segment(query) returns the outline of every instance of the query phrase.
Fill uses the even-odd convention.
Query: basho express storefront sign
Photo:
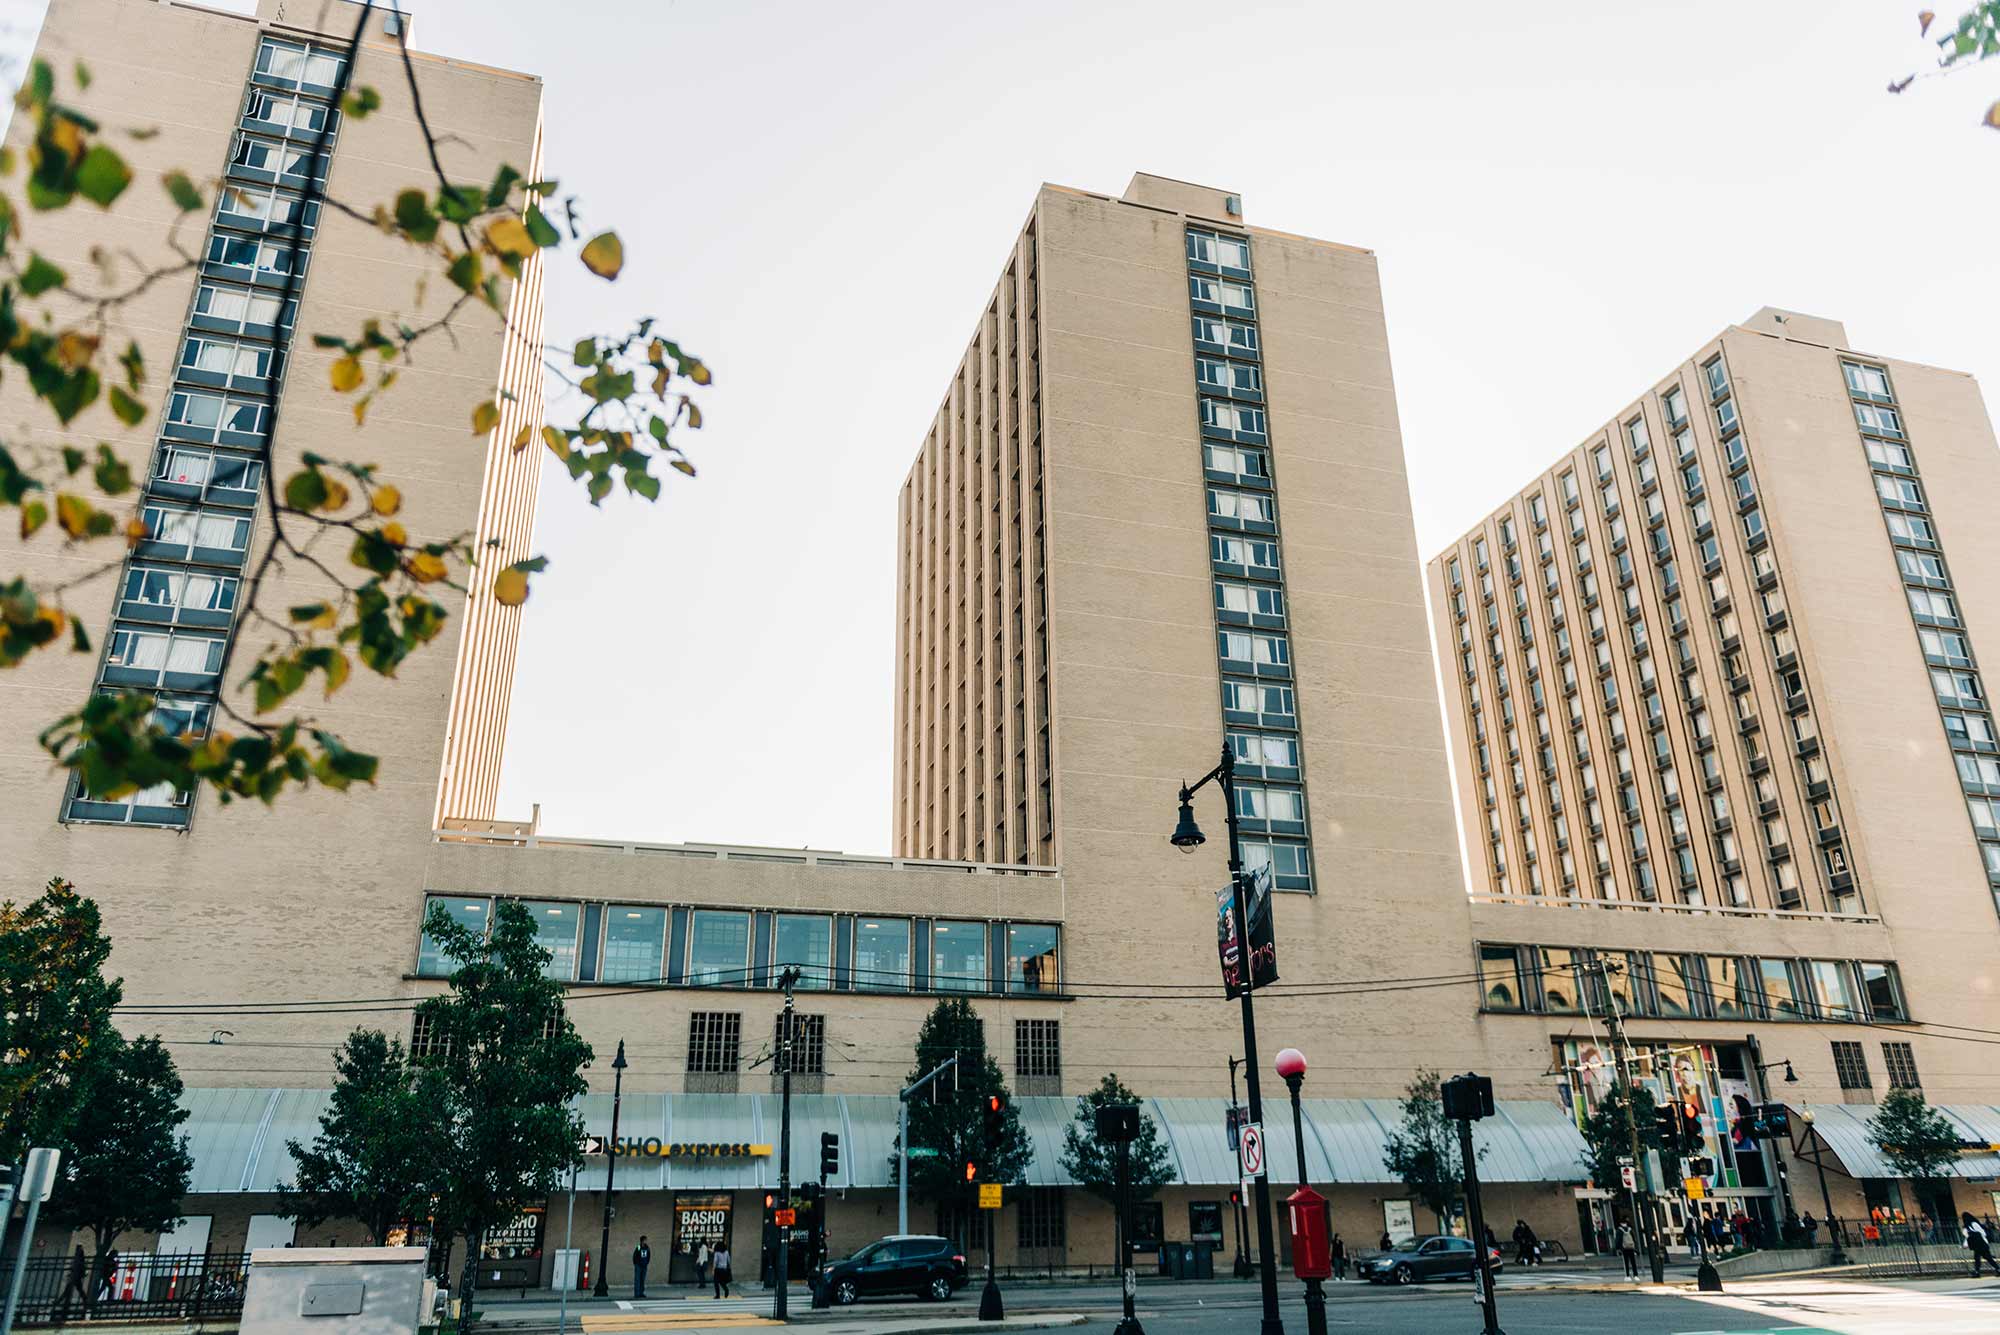
[[[772,1145],[741,1142],[686,1142],[666,1141],[656,1137],[620,1137],[615,1143],[608,1137],[586,1137],[584,1151],[587,1156],[633,1157],[678,1160],[735,1160],[770,1157],[774,1151]]]

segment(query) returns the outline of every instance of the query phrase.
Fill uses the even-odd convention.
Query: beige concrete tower
[[[496,605],[483,584],[471,599],[445,591],[452,626],[389,681],[361,670],[333,700],[309,705],[323,723],[382,759],[380,785],[343,794],[315,791],[217,812],[206,794],[187,807],[160,793],[96,803],[71,794],[34,743],[38,729],[82,700],[94,680],[155,690],[200,730],[213,712],[223,639],[269,632],[235,625],[245,560],[271,521],[259,510],[259,454],[276,407],[273,468],[286,477],[304,452],[374,463],[404,497],[402,519],[413,533],[491,536],[503,562],[526,554],[534,516],[536,455],[507,448],[522,422],[540,419],[540,370],[533,355],[506,354],[497,321],[461,319],[456,340],[429,338],[358,428],[351,399],[330,389],[328,351],[313,346],[311,333],[354,335],[370,316],[421,324],[443,312],[445,282],[415,294],[420,268],[407,246],[366,222],[369,209],[431,176],[393,31],[379,7],[361,46],[352,82],[376,87],[384,105],[366,118],[341,117],[330,97],[360,6],[267,2],[255,17],[154,0],[56,0],[36,52],[64,76],[81,60],[94,78],[62,96],[104,126],[134,170],[134,184],[102,220],[35,215],[31,244],[72,273],[91,274],[93,247],[136,255],[167,272],[118,312],[152,370],[147,418],[117,437],[144,491],[100,503],[144,516],[148,533],[122,571],[70,596],[99,639],[102,655],[47,654],[0,681],[0,780],[10,795],[0,854],[17,875],[6,895],[26,899],[47,874],[65,874],[101,903],[128,1001],[383,995],[406,972],[433,816],[490,816],[520,612]],[[540,140],[540,80],[431,55],[412,55],[441,156],[453,179],[488,181],[501,161],[532,170]],[[0,408],[28,441],[90,447],[118,424],[96,408],[63,432],[10,376]],[[269,1049],[181,1051],[192,1085],[268,1079]],[[61,580],[104,558],[96,549],[64,549],[51,528],[22,550],[35,578]],[[540,274],[533,262],[506,302],[517,349],[540,343]],[[297,563],[274,572],[262,602],[278,609],[324,596],[324,587]],[[174,224],[161,176],[178,169],[202,183],[210,214]],[[511,390],[504,423],[485,441],[467,435],[470,405]],[[351,1021],[334,1015],[292,1025],[288,1038],[338,1039]],[[331,199],[361,211],[308,207],[301,190],[317,174]],[[298,308],[280,312],[277,297],[289,269],[303,269]],[[314,166],[309,146],[331,119],[331,157]],[[308,212],[299,246],[287,243],[292,209]],[[17,116],[8,140],[18,153],[31,124]],[[169,248],[171,239],[199,257],[188,267]]]
[[[1693,1050],[1710,1092],[1865,1104],[1892,1084],[1919,1084],[1940,1104],[1986,1105],[1999,1089],[1984,1050],[1945,1029],[1991,998],[2000,979],[2000,924],[1991,887],[2000,881],[2000,759],[1975,647],[2000,639],[1999,537],[1989,515],[2000,494],[2000,460],[1976,384],[1967,376],[1855,350],[1838,322],[1765,308],[1704,346],[1428,566],[1472,887],[1473,924],[1487,978],[1482,1019],[1499,1062],[1547,1060],[1552,1029],[1560,1065],[1601,1032],[1606,999],[1573,966],[1603,957],[1626,968],[1616,1001],[1642,1035]],[[1790,1062],[1800,1087],[1767,1090],[1753,1071],[1758,1052]]]

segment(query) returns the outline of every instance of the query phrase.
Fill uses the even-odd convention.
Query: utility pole
[[[1664,1263],[1656,1220],[1652,1217],[1651,1184],[1646,1177],[1634,1104],[1635,1086],[1632,1078],[1630,1054],[1615,995],[1608,981],[1612,967],[1607,961],[1599,960],[1588,966],[1602,986],[1617,1075],[1624,1088],[1624,1112],[1634,1173],[1633,1204],[1634,1224],[1647,1248],[1652,1278],[1655,1284],[1664,1282]]]
[[[910,1151],[908,1106],[911,1096],[928,1086],[946,1072],[956,1067],[959,1058],[955,1054],[911,1085],[899,1091],[898,1188],[898,1234],[908,1235],[908,1192]]]
[[[610,1138],[606,1146],[606,1180],[603,1205],[601,1245],[597,1276],[593,1289],[594,1297],[608,1297],[609,1232],[613,1214],[613,1186],[616,1162],[619,1156],[618,1128],[622,1094],[622,1073],[627,1067],[624,1042],[621,1037],[612,1066],[614,1073],[614,1102]]]
[[[778,983],[784,993],[778,1057],[781,1086],[781,1119],[779,1161],[779,1219],[775,1265],[776,1286],[772,1318],[781,1322],[788,1321],[789,1260],[792,1225],[782,1221],[792,1213],[790,1164],[791,1150],[790,1136],[794,1026],[794,989],[800,977],[800,969],[789,965],[779,974]]]

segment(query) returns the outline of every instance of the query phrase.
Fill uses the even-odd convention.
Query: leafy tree
[[[914,1096],[909,1110],[910,1146],[936,1152],[910,1158],[911,1186],[940,1203],[970,1202],[972,1193],[963,1171],[968,1162],[974,1163],[978,1182],[1010,1184],[1021,1182],[1032,1155],[1032,1145],[1011,1099],[1000,1067],[987,1052],[982,1022],[967,998],[942,998],[922,1023],[915,1047],[915,1064],[907,1083],[912,1083],[956,1055],[956,1082],[950,1073],[929,1087],[934,1097]],[[984,1131],[986,1099],[996,1093],[1005,1100],[1001,1134],[989,1145]]]
[[[581,1073],[593,1053],[563,1011],[564,985],[543,974],[552,954],[537,943],[532,916],[519,901],[502,900],[497,907],[490,934],[483,938],[434,907],[424,928],[453,967],[447,993],[423,1001],[415,1012],[432,1036],[432,1050],[419,1060],[426,1127],[437,1140],[436,1217],[439,1234],[463,1235],[468,1248],[459,1292],[469,1321],[479,1248],[486,1231],[516,1219],[524,1207],[549,1197],[563,1174],[581,1161],[582,1120],[573,1103],[588,1087]]]
[[[1950,1120],[1929,1105],[1920,1089],[1893,1088],[1881,1100],[1877,1112],[1867,1125],[1867,1136],[1898,1174],[1927,1187],[1942,1179],[1959,1158],[1960,1136]]]
[[[1944,74],[1960,67],[2000,55],[2000,0],[1980,0],[1932,40],[1939,50],[1936,68],[1923,74],[1912,73],[1889,83],[1888,92],[1899,95],[1919,78]],[[1918,11],[1919,35],[1927,39],[1936,20],[1935,12],[1927,8]],[[2000,129],[2000,100],[1990,105],[1982,118],[1982,124]]]
[[[193,1161],[179,1128],[190,1114],[178,1104],[184,1087],[169,1053],[156,1037],[142,1036],[128,1041],[109,1028],[94,1045],[81,1073],[82,1104],[63,1149],[55,1190],[43,1213],[53,1223],[90,1232],[95,1246],[90,1275],[95,1276],[118,1236],[129,1230],[164,1231],[180,1221],[179,1205],[188,1190]]]
[[[409,1062],[400,1043],[375,1030],[356,1029],[336,1056],[336,1078],[328,1109],[321,1115],[319,1133],[310,1146],[287,1142],[297,1168],[294,1183],[280,1185],[280,1213],[301,1219],[311,1228],[331,1218],[361,1221],[374,1243],[381,1246],[390,1229],[405,1219],[424,1219],[431,1211],[432,1185],[440,1180],[440,1145],[431,1123],[431,1111],[446,1093],[436,1085],[441,1073]]]
[[[379,760],[287,704],[311,682],[331,697],[359,666],[385,678],[447,628],[444,588],[518,607],[547,558],[538,555],[500,566],[466,534],[411,532],[399,517],[403,498],[371,462],[306,452],[287,476],[272,453],[282,399],[273,404],[260,443],[262,512],[222,663],[224,729],[185,710],[159,711],[151,693],[112,688],[92,693],[40,732],[41,745],[89,797],[114,799],[157,786],[272,802],[285,789],[375,782]],[[16,374],[64,437],[40,441],[26,428],[0,442],[0,508],[17,511],[19,541],[61,579],[0,574],[0,669],[61,646],[90,654],[91,632],[68,604],[69,596],[121,569],[123,550],[148,536],[136,502],[150,463],[142,456],[154,390],[140,344],[118,326],[125,304],[157,283],[191,277],[202,257],[179,242],[179,231],[226,194],[226,186],[170,169],[155,183],[177,214],[150,263],[122,242],[92,248],[95,274],[71,273],[33,247],[38,226],[65,237],[94,225],[77,212],[113,209],[136,183],[116,135],[78,107],[90,70],[79,61],[65,87],[48,61],[36,60],[16,102],[30,139],[26,153],[0,152],[0,375]],[[357,427],[429,342],[452,338],[468,319],[493,319],[515,346],[528,339],[547,376],[564,387],[560,420],[531,419],[505,395],[464,406],[478,448],[504,430],[513,449],[548,448],[596,505],[619,484],[631,497],[658,498],[655,463],[692,476],[679,433],[702,426],[692,391],[712,380],[705,363],[656,331],[652,318],[547,346],[509,315],[516,280],[566,252],[598,279],[616,280],[625,260],[617,232],[582,228],[580,200],[503,162],[488,183],[448,178],[424,114],[417,65],[403,49],[396,60],[433,175],[382,201],[342,200],[309,183],[306,204],[365,220],[406,249],[414,265],[412,324],[389,313],[362,316],[354,329],[313,331],[311,345],[332,352],[331,388],[352,399]],[[362,4],[333,95],[351,124],[385,105],[380,89],[351,83],[361,39],[376,4]],[[273,231],[270,240],[295,252],[304,245],[302,216]],[[279,298],[288,307],[299,297],[302,265],[290,264]],[[252,621],[272,632],[266,645],[239,654]],[[62,441],[96,433],[115,438],[87,451]],[[310,590],[284,606],[267,606],[276,588]],[[328,154],[333,117],[308,150]],[[137,140],[152,138],[150,126],[117,127]]]
[[[1461,1153],[1456,1126],[1444,1116],[1440,1092],[1440,1075],[1435,1069],[1421,1067],[1406,1089],[1406,1097],[1401,1101],[1402,1127],[1388,1136],[1383,1164],[1436,1215],[1440,1232],[1448,1231],[1447,1212],[1463,1196],[1464,1178]],[[1483,1158],[1483,1147],[1476,1151]]]
[[[1107,1073],[1096,1088],[1077,1098],[1074,1118],[1066,1127],[1060,1162],[1073,1181],[1116,1208],[1117,1204],[1117,1146],[1103,1141],[1097,1135],[1095,1115],[1100,1107],[1123,1104],[1142,1105],[1139,1096],[1123,1085],[1114,1073]],[[1176,1178],[1171,1151],[1161,1136],[1158,1127],[1141,1106],[1138,1135],[1129,1145],[1128,1179],[1132,1202],[1146,1201]]]
[[[115,1034],[109,1016],[121,997],[120,981],[102,976],[110,951],[97,906],[65,880],[51,877],[41,896],[25,906],[0,902],[0,1051],[8,1055],[0,1064],[0,1162],[17,1162],[28,1147],[61,1145],[86,1091],[79,1076],[100,1043]]]
[[[1656,1100],[1648,1089],[1620,1081],[1610,1088],[1582,1124],[1581,1131],[1587,1147],[1582,1164],[1595,1186],[1614,1189],[1621,1180],[1620,1160],[1631,1155],[1631,1136],[1626,1117],[1627,1090],[1631,1095],[1632,1116],[1638,1130],[1641,1149],[1657,1146]]]

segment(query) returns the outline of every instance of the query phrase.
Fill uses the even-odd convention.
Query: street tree
[[[1440,1094],[1440,1075],[1434,1068],[1420,1068],[1401,1101],[1401,1126],[1387,1137],[1384,1166],[1401,1180],[1407,1189],[1436,1215],[1439,1232],[1448,1232],[1448,1214],[1464,1195],[1464,1176],[1456,1126],[1445,1117]]]
[[[140,504],[151,420],[162,399],[138,339],[120,323],[128,302],[161,282],[191,281],[202,259],[179,235],[233,189],[176,168],[141,186],[119,147],[153,137],[155,126],[103,126],[89,113],[91,72],[81,60],[65,75],[38,59],[16,101],[29,147],[0,153],[0,379],[11,373],[47,414],[0,438],[0,509],[17,512],[19,574],[0,566],[0,669],[61,649],[92,655],[92,619],[74,606],[80,592],[112,576],[149,532]],[[115,800],[141,790],[213,788],[221,798],[272,801],[287,789],[375,782],[379,759],[318,721],[294,700],[311,683],[331,698],[358,667],[386,678],[447,629],[451,593],[520,606],[546,555],[501,563],[469,533],[413,532],[402,517],[395,458],[345,457],[337,441],[273,456],[283,398],[271,404],[257,447],[262,511],[218,673],[227,683],[216,708],[162,708],[146,690],[105,687],[71,703],[39,733],[42,747],[88,797]],[[268,238],[288,256],[279,309],[293,309],[300,292],[306,212],[321,208],[369,223],[408,257],[414,278],[407,312],[357,312],[352,326],[310,331],[333,390],[351,400],[358,430],[425,350],[478,320],[494,321],[560,391],[548,414],[534,418],[507,393],[463,405],[472,448],[548,449],[595,507],[615,489],[649,502],[662,490],[654,465],[693,475],[681,434],[703,424],[694,391],[712,380],[706,364],[658,330],[651,317],[547,345],[510,315],[515,284],[532,270],[567,256],[599,280],[617,280],[625,252],[617,231],[585,226],[582,201],[506,162],[479,182],[453,178],[443,163],[464,148],[433,135],[424,116],[418,65],[401,45],[389,54],[360,44],[377,5],[365,0],[332,89],[348,124],[386,107],[382,89],[356,79],[358,69],[382,75],[422,142],[405,148],[431,172],[386,200],[338,199],[308,170],[303,205]],[[100,226],[94,213],[153,209],[160,191],[176,216],[148,255],[127,243],[124,223],[103,223],[106,244],[91,249],[93,272],[70,272],[35,247]],[[336,117],[301,148],[325,160]],[[94,450],[68,442],[99,436]],[[264,643],[244,643],[253,624]]]
[[[1918,80],[1943,75],[2000,54],[2000,0],[1978,0],[1945,26],[1938,28],[1936,12],[1926,7],[1916,13],[1920,37],[1930,40],[1937,49],[1936,66],[1928,71],[1913,72],[1891,82],[1887,91],[1899,95]],[[2000,99],[1988,105],[1981,122],[1989,128],[2000,129]]]
[[[118,1237],[128,1231],[164,1232],[180,1221],[180,1203],[188,1191],[193,1164],[181,1126],[190,1114],[178,1104],[184,1087],[169,1052],[154,1036],[125,1039],[109,1028],[93,1045],[80,1073],[81,1106],[64,1142],[54,1191],[43,1216],[58,1225],[91,1233],[94,1251],[90,1274],[96,1276]]]
[[[1897,1174],[1916,1182],[1920,1199],[1928,1201],[1937,1196],[1936,1187],[1959,1158],[1961,1136],[1949,1119],[1928,1104],[1920,1089],[1892,1088],[1882,1097],[1876,1113],[1867,1124],[1867,1137]]]
[[[433,907],[424,928],[451,969],[447,992],[418,1004],[415,1022],[427,1035],[423,1051],[414,1061],[425,1096],[427,1128],[437,1141],[435,1218],[439,1237],[461,1236],[467,1245],[459,1295],[469,1322],[481,1241],[490,1230],[515,1220],[526,1206],[548,1198],[564,1173],[581,1162],[582,1119],[574,1103],[588,1088],[582,1072],[594,1055],[564,1012],[564,985],[544,974],[552,954],[537,942],[533,918],[518,900],[501,900],[485,937]]]
[[[913,1099],[909,1110],[911,1186],[940,1204],[972,1204],[972,1191],[964,1170],[971,1163],[979,1183],[1020,1183],[1032,1156],[1032,1145],[1010,1096],[1000,1066],[988,1055],[981,1018],[965,997],[941,999],[923,1021],[915,1046],[915,1063],[907,1083],[913,1083],[948,1059],[957,1056],[956,1080],[950,1074]],[[985,1130],[986,1099],[996,1093],[1005,1101],[1000,1134],[989,1143]]]
[[[28,1147],[62,1145],[85,1093],[80,1074],[106,1036],[115,1036],[110,1014],[121,998],[121,983],[103,975],[111,951],[96,904],[61,877],[52,877],[39,897],[27,904],[0,903],[0,1051],[8,1055],[0,1064],[0,1162],[17,1162]]]
[[[1059,1159],[1072,1181],[1116,1208],[1119,1203],[1117,1185],[1117,1147],[1098,1138],[1095,1116],[1098,1109],[1108,1105],[1140,1105],[1139,1131],[1128,1150],[1128,1180],[1131,1200],[1135,1203],[1149,1199],[1176,1178],[1172,1154],[1153,1119],[1145,1113],[1139,1096],[1122,1084],[1115,1073],[1107,1073],[1095,1088],[1077,1098],[1074,1119],[1065,1127],[1064,1146]]]
[[[431,1111],[446,1095],[439,1069],[410,1063],[401,1044],[376,1030],[356,1029],[335,1057],[336,1076],[327,1110],[320,1117],[318,1134],[310,1145],[287,1142],[297,1170],[292,1182],[279,1185],[279,1213],[314,1227],[332,1218],[360,1221],[373,1244],[382,1246],[390,1230],[403,1221],[429,1218],[434,1183],[440,1181],[441,1146],[431,1127]]]
[[[1627,1091],[1630,1090],[1633,1123],[1637,1130],[1641,1149],[1659,1147],[1655,1099],[1648,1089],[1621,1081],[1609,1087],[1579,1127],[1587,1148],[1582,1163],[1597,1188],[1616,1190],[1621,1180],[1620,1161],[1631,1157],[1631,1135],[1626,1116]]]

